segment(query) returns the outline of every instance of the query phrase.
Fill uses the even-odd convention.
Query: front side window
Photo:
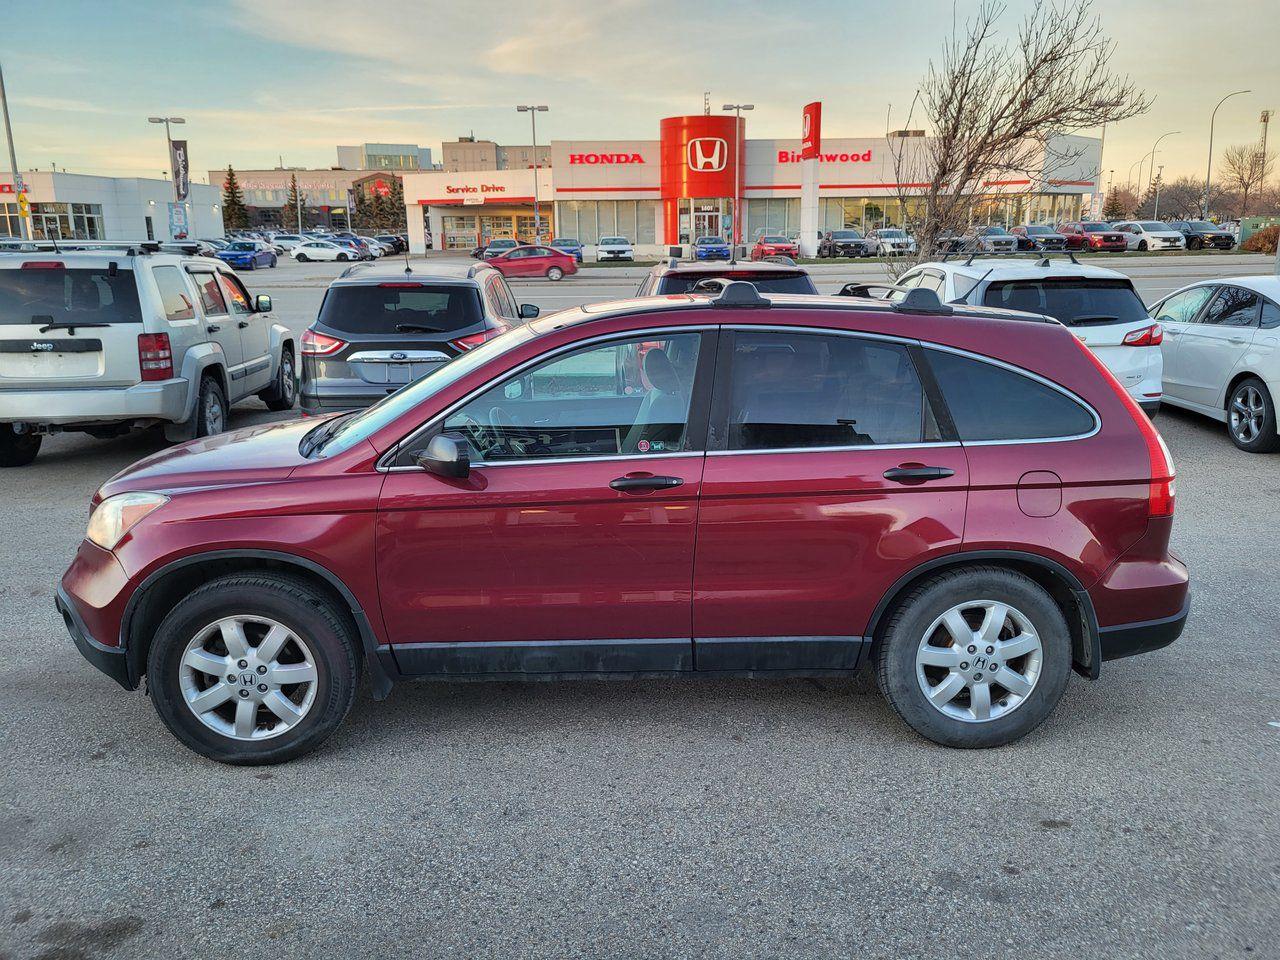
[[[247,292],[238,279],[224,274],[218,274],[227,300],[230,304],[233,313],[239,315],[247,315],[253,313]]]
[[[228,312],[227,306],[216,276],[213,272],[192,272],[191,275],[199,291],[202,305],[206,315],[222,315]]]
[[[166,317],[170,321],[186,320],[195,318],[194,304],[185,281],[179,269],[174,266],[156,267],[152,272],[161,298]]]
[[[1258,321],[1260,297],[1255,293],[1239,287],[1229,285],[1223,287],[1204,315],[1202,324],[1226,327],[1250,327]]]
[[[1072,397],[1044,383],[1005,367],[942,350],[927,349],[929,364],[938,382],[962,442],[1031,440],[1076,437],[1092,432],[1096,424],[1092,413]]]
[[[735,336],[729,400],[728,448],[732,450],[774,450],[918,443],[939,438],[908,350],[900,344],[842,336],[780,332],[741,332]]]
[[[620,341],[585,348],[552,359],[490,388],[447,417],[442,431],[465,438],[473,460],[491,463],[514,460],[623,455],[654,456],[689,450],[688,426],[692,392],[702,340],[700,333],[686,333]]]
[[[1188,323],[1193,322],[1196,316],[1215,290],[1211,285],[1194,288],[1172,296],[1149,312],[1152,317],[1161,322],[1179,322]]]

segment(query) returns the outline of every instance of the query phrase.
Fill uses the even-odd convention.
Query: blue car
[[[273,268],[277,265],[277,256],[270,246],[260,241],[239,240],[232,242],[215,254],[217,258],[237,269],[252,270],[263,266]]]
[[[711,260],[723,260],[727,261],[731,259],[731,247],[724,239],[714,236],[702,236],[696,238],[693,245],[696,260],[702,261]]]
[[[578,263],[583,263],[583,245],[578,239],[564,238],[560,238],[554,240],[549,244],[552,248],[573,256]]]

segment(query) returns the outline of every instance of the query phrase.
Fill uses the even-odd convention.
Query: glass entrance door
[[[704,236],[721,236],[721,216],[719,212],[702,212],[694,210],[693,219],[694,226],[693,233],[693,238]]]

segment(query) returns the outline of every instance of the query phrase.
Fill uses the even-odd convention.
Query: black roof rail
[[[711,306],[719,308],[768,308],[772,306],[771,302],[767,299],[762,297],[754,285],[747,281],[736,280],[725,283],[719,295],[710,299]]]
[[[900,291],[904,292],[912,288],[886,282],[863,282],[855,281],[846,284],[833,295],[845,297],[871,297],[869,291],[875,289],[885,290],[891,292]],[[883,299],[877,296],[872,299]]]
[[[969,253],[965,261],[964,266],[972,266],[975,258],[983,259],[1018,258],[1026,259],[1033,257],[1038,258],[1037,266],[1048,266],[1050,255],[1066,256],[1074,265],[1081,265],[1072,250],[1054,251],[1043,251],[986,252],[974,251]]]
[[[953,307],[941,301],[936,291],[925,287],[916,287],[908,289],[902,300],[892,303],[891,308],[896,312],[903,312],[917,314],[951,315],[955,312]]]

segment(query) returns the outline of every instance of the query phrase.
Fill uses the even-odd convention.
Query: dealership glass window
[[[100,205],[94,204],[78,204],[72,203],[71,208],[73,234],[76,239],[99,240],[104,238],[102,210]]]
[[[641,200],[636,202],[636,216],[637,220],[635,244],[656,244],[656,226],[659,204],[658,200]]]
[[[5,203],[0,205],[0,235],[14,237],[20,237],[22,234],[20,214],[16,203]]]
[[[446,216],[442,218],[444,237],[444,248],[449,249],[471,249],[479,243],[477,216]]]
[[[31,203],[31,215],[34,239],[68,239],[72,238],[69,205],[65,203]]]

